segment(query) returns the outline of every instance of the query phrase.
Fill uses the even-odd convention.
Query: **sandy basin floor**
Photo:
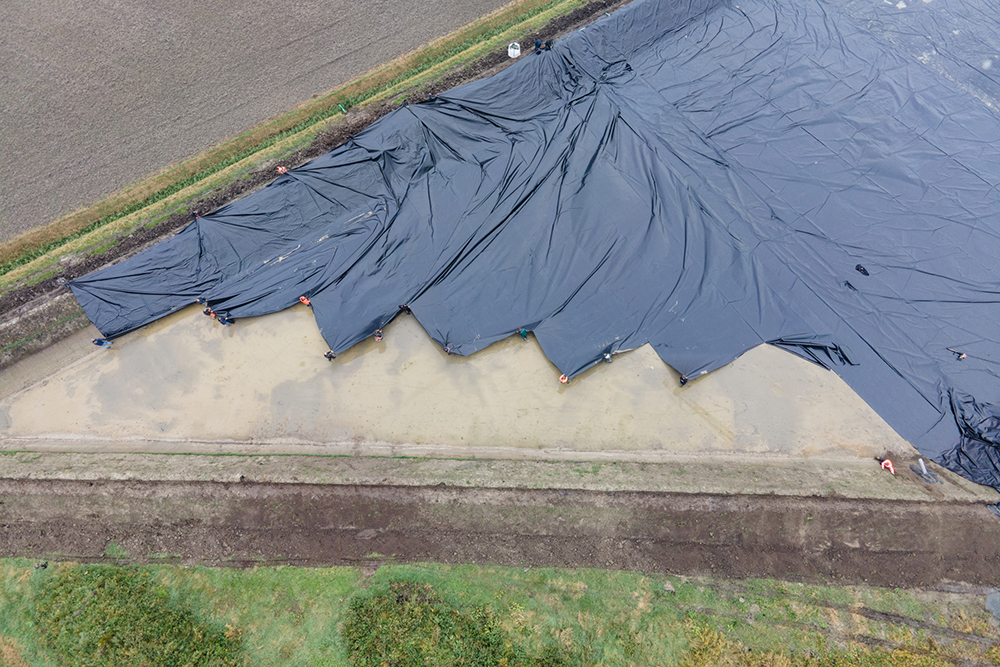
[[[85,331],[6,371],[0,379],[0,436],[4,449],[56,441],[95,442],[118,449],[195,450],[207,443],[235,451],[242,445],[307,448],[311,453],[375,453],[560,458],[589,453],[630,454],[631,460],[657,460],[665,456],[703,452],[865,458],[890,451],[909,456],[915,452],[834,374],[779,350],[764,345],[714,373],[680,388],[677,375],[648,346],[617,356],[612,364],[601,364],[564,386],[532,337],[523,342],[517,335],[468,358],[447,355],[430,339],[412,316],[401,316],[387,328],[383,342],[365,341],[328,363],[322,356],[326,349],[308,308],[299,305],[284,312],[223,327],[192,307],[117,341],[112,351],[95,348],[86,341],[97,332]]]

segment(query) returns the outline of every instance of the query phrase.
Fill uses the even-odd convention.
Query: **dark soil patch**
[[[270,183],[277,177],[276,166],[297,167],[336,148],[396,107],[387,103],[349,110],[345,122],[317,135],[309,146],[296,152],[272,166],[259,169],[246,177],[217,190],[188,207],[187,211],[173,214],[153,227],[137,229],[103,252],[94,255],[84,254],[65,259],[51,276],[35,284],[21,287],[0,295],[0,322],[10,323],[0,331],[0,370],[86,326],[86,320],[74,319],[75,327],[51,327],[37,325],[39,320],[49,323],[67,315],[65,311],[33,317],[22,317],[30,311],[49,309],[48,302],[68,290],[64,284],[105,266],[124,260],[182,230],[195,216],[207,214]],[[403,95],[408,104],[423,102],[431,96],[461,84],[491,75],[512,63],[502,48],[451,72],[440,81],[414,88]],[[526,35],[521,39],[526,49],[537,40],[544,42],[585,24],[626,3],[622,0],[598,0],[556,19],[537,32]]]
[[[1000,580],[1000,523],[983,505],[957,502],[873,502],[862,500],[760,496],[431,487],[341,486],[253,483],[88,482],[1,480],[0,489],[0,548],[5,556],[44,557],[86,561],[103,561],[108,543],[122,544],[133,562],[146,562],[155,554],[179,554],[173,562],[237,566],[261,564],[332,565],[374,565],[387,561],[424,561],[531,566],[589,567],[735,578],[762,577],[906,587],[932,587],[955,581],[987,587]]]

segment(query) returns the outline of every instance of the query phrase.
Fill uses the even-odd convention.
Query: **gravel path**
[[[451,31],[503,5],[505,0],[426,2],[418,0],[372,0],[362,3],[311,0],[283,3],[254,0],[213,8],[195,0],[167,0],[156,4],[134,0],[17,0],[0,4],[0,156],[0,242],[94,201],[175,161],[188,157],[376,66]]]

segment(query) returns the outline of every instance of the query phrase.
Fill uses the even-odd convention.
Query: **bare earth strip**
[[[995,546],[1000,538],[1000,524],[980,505],[958,502],[873,502],[849,499],[531,489],[283,484],[1,480],[0,485],[0,524],[3,528],[3,556],[41,556],[87,561],[102,560],[112,541],[127,550],[131,562],[155,560],[220,565],[288,564],[297,565],[356,564],[370,566],[389,561],[425,561],[533,566],[594,567],[730,577],[771,577],[812,581],[829,579],[883,586],[938,586],[947,581],[989,586],[1000,578]]]
[[[217,10],[189,0],[148,3],[131,0],[91,2],[43,0],[0,4],[0,156],[0,242],[98,199],[166,165],[200,151],[397,56],[476,19],[506,3],[502,0],[479,0],[428,4],[410,0],[392,0],[277,3],[253,0]]]

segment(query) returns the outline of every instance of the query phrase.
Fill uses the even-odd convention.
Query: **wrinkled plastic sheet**
[[[406,305],[437,344],[466,356],[524,328],[533,332],[547,357],[569,378],[611,354],[647,343],[686,380],[711,372],[761,343],[771,343],[835,371],[923,455],[979,483],[1000,486],[1000,315],[997,259],[1000,255],[1000,89],[991,60],[1000,52],[997,5],[979,0],[925,0],[921,2],[786,0],[637,1],[543,51],[528,53],[501,73],[392,112],[338,149],[282,176],[266,188],[195,221],[181,233],[133,258],[70,283],[72,291],[102,334],[115,338],[204,298],[219,316],[237,319],[278,311],[309,298],[323,337],[337,353],[387,325]]]

